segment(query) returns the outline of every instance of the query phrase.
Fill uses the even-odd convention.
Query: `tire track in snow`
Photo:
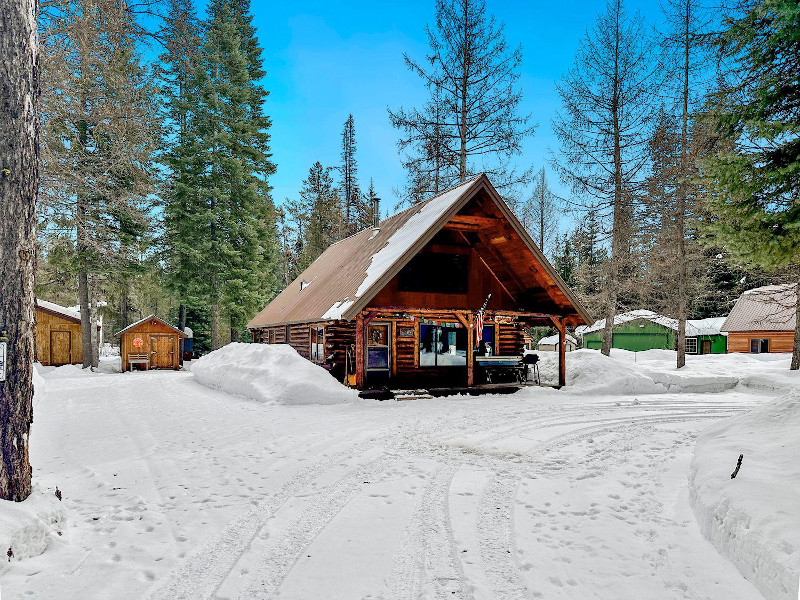
[[[374,446],[369,441],[322,459],[295,472],[288,481],[249,510],[242,513],[218,533],[199,545],[188,558],[169,574],[159,587],[149,592],[145,597],[150,600],[170,600],[210,598],[226,578],[242,555],[248,551],[256,535],[281,507],[335,465],[358,457],[369,451]]]
[[[517,560],[517,554],[514,539],[514,502],[521,477],[519,473],[514,471],[501,471],[496,473],[481,495],[478,505],[477,532],[484,571],[493,589],[492,598],[496,600],[519,600],[532,597],[521,576],[521,568]]]
[[[313,509],[304,511],[302,515],[281,531],[267,538],[266,548],[261,556],[258,568],[254,569],[242,586],[243,592],[238,596],[247,600],[273,598],[296,561],[330,522],[366,485],[384,480],[399,464],[398,457],[390,457],[384,453],[353,471],[345,477],[309,496]]]
[[[452,598],[462,600],[472,598],[472,594],[467,586],[453,537],[449,507],[449,490],[458,466],[451,463],[438,467],[431,475],[425,488],[417,497],[411,522],[404,532],[399,551],[393,561],[394,566],[389,579],[389,590],[386,597],[392,600],[410,600],[423,597],[438,599]]]

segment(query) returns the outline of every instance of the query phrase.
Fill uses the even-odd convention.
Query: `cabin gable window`
[[[750,340],[750,353],[769,353],[769,338],[754,338]]]
[[[465,254],[457,254],[422,252],[413,258],[400,272],[398,276],[398,291],[405,292],[455,294],[466,294],[468,287],[469,263],[469,256]]]
[[[318,363],[324,362],[325,358],[324,341],[324,327],[320,326],[311,326],[310,331],[311,343],[310,352],[311,361]]]

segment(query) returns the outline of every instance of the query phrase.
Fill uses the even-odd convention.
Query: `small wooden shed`
[[[785,284],[764,286],[746,291],[740,297],[721,328],[723,332],[728,332],[728,352],[759,353],[788,353],[793,351],[796,322],[797,284]]]
[[[183,340],[187,337],[185,333],[154,315],[151,315],[125,328],[114,335],[120,337],[122,372],[130,371],[133,364],[139,364],[144,369],[171,369],[178,370],[180,366],[180,358],[183,348]]]
[[[69,364],[82,364],[83,356],[80,313],[73,309],[64,307],[54,303],[38,299],[36,303],[35,352],[36,360],[46,366],[59,366]]]

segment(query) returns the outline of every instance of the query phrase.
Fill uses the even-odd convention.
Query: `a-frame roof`
[[[152,314],[136,322],[131,324],[113,335],[119,336],[151,320],[156,321],[167,328],[171,329],[181,337],[188,337],[186,333],[183,332],[179,329]]]
[[[541,285],[563,306],[564,315],[570,314],[576,323],[593,321],[590,316],[526,232],[485,175],[481,174],[405,210],[381,222],[379,229],[368,228],[332,245],[267,306],[247,324],[250,329],[274,325],[335,320],[352,320],[393,277],[463,208],[479,194],[493,204],[529,252],[530,264],[534,264],[547,283]]]

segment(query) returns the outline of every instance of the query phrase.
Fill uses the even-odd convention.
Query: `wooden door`
[[[71,363],[71,335],[70,331],[50,330],[50,364],[54,366],[59,366]]]
[[[151,337],[150,345],[151,349],[151,368],[158,368],[169,369],[174,368],[174,358],[175,350],[174,345],[175,337],[168,335],[155,335]]]
[[[709,340],[703,340],[702,343],[702,348],[701,353],[704,354],[711,354],[712,350],[712,342]]]

